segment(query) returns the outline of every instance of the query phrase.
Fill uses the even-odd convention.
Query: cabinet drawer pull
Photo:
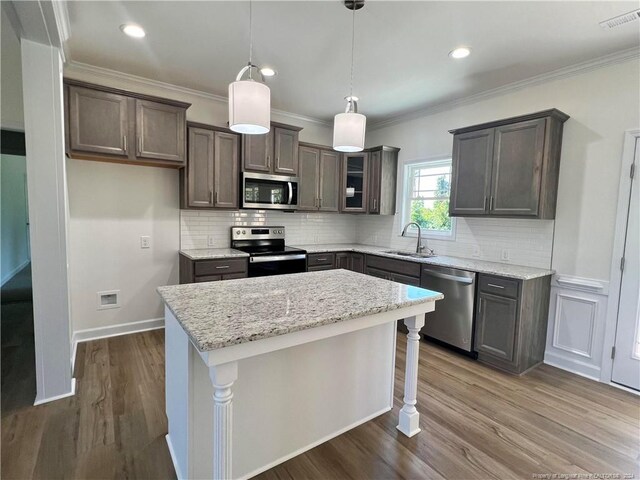
[[[229,267],[229,265],[223,265],[221,266],[217,266],[214,268],[219,269],[228,269]]]
[[[490,283],[487,283],[487,286],[501,289],[502,289],[506,288],[503,286]]]
[[[318,258],[315,260],[319,262],[322,261],[327,261],[327,258]]]

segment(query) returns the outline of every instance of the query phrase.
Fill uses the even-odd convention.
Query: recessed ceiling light
[[[448,53],[451,58],[458,59],[464,58],[470,55],[471,51],[472,50],[468,47],[459,47]]]
[[[144,30],[141,26],[134,24],[124,24],[119,27],[125,34],[131,37],[138,38],[143,38],[146,34]]]
[[[272,77],[276,75],[277,73],[274,68],[268,67],[262,67],[260,70],[261,73],[266,77]]]

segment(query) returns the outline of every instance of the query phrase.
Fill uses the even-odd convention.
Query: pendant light
[[[250,32],[249,55],[249,62],[238,74],[235,81],[229,85],[229,128],[235,132],[252,135],[269,133],[270,128],[270,90],[268,86],[253,79],[253,71],[256,70],[264,83],[264,77],[257,66],[252,63],[252,2],[249,1],[249,28]],[[248,80],[241,79],[248,72]]]
[[[355,11],[364,5],[364,0],[345,0],[345,7],[352,10],[352,39],[351,62],[350,95],[345,98],[347,105],[344,113],[337,114],[334,118],[333,147],[335,150],[343,152],[358,152],[364,150],[366,123],[366,117],[357,112],[357,107],[358,97],[353,96],[354,51],[355,39]]]

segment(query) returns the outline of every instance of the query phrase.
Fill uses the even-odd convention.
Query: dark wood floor
[[[403,382],[404,343],[401,339],[398,347],[396,407],[390,412],[260,475],[264,479],[338,479],[347,478],[370,479],[477,479],[531,479],[535,473],[613,473],[640,475],[640,397],[543,365],[521,378],[504,374],[430,344],[422,343],[418,399],[422,432],[409,440],[395,429]],[[142,333],[80,344],[76,364],[77,396],[44,405],[2,409],[2,479],[15,478],[140,478],[149,479],[176,478],[165,443],[163,330]]]

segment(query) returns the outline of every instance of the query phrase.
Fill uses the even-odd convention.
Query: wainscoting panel
[[[556,275],[552,282],[551,298],[545,357],[545,363],[597,380],[600,378],[601,364],[608,295],[608,283],[603,281],[563,275]]]

